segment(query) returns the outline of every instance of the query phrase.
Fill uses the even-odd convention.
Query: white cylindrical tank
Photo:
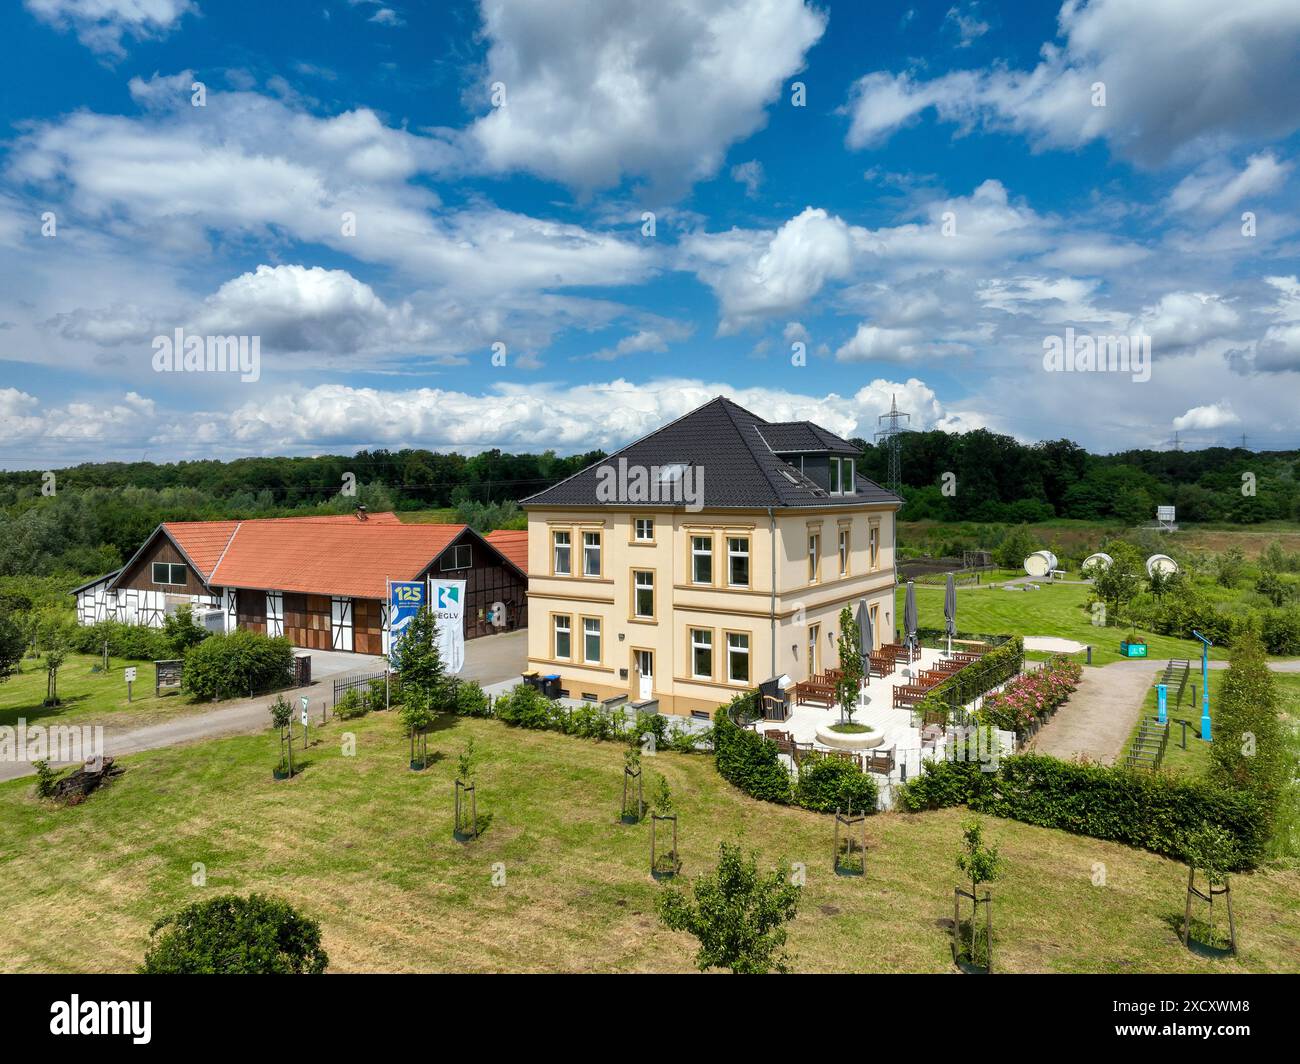
[[[1023,566],[1028,575],[1036,577],[1046,577],[1059,566],[1057,558],[1051,551],[1041,550],[1028,555],[1024,560]]]
[[[1148,576],[1152,575],[1158,568],[1166,577],[1179,571],[1178,563],[1166,554],[1154,554],[1147,559],[1145,565]]]
[[[1083,562],[1081,566],[1081,570],[1086,576],[1093,567],[1103,570],[1108,568],[1113,564],[1113,560],[1111,556],[1104,552],[1097,552],[1087,557]]]

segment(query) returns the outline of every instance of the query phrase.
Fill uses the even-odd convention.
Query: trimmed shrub
[[[872,812],[876,809],[877,787],[875,780],[855,765],[839,758],[830,757],[801,763],[794,796],[795,804],[815,812],[832,812],[850,807],[857,811]]]
[[[90,626],[69,624],[65,633],[67,644],[71,650],[81,653],[96,654],[102,653],[105,642],[108,642],[110,656],[132,660],[164,660],[176,657],[175,649],[163,630],[143,625],[131,625],[113,621],[102,621]]]
[[[336,703],[334,707],[334,713],[337,718],[343,720],[355,719],[366,715],[370,710],[369,700],[361,694],[357,688],[350,688],[345,693]]]
[[[289,639],[282,637],[271,637],[241,629],[226,634],[215,634],[186,651],[181,687],[197,699],[208,700],[247,695],[289,686],[293,679],[293,649]]]
[[[497,699],[495,704],[496,714],[499,719],[512,726],[541,730],[551,728],[559,729],[559,706],[535,688],[522,682]]]
[[[189,906],[157,922],[151,930],[151,942],[140,971],[144,974],[321,974],[328,964],[328,955],[322,947],[318,922],[303,916],[285,902],[256,893],[246,898],[235,895],[223,895]]]
[[[790,804],[794,798],[789,770],[780,762],[776,745],[754,731],[738,728],[727,711],[745,698],[753,699],[753,694],[738,696],[730,705],[719,708],[714,717],[714,745],[718,772],[725,779],[751,797],[780,804]]]
[[[459,684],[456,689],[454,699],[454,709],[455,713],[462,716],[477,717],[487,717],[492,715],[488,697],[481,687],[477,682],[470,681]]]
[[[983,772],[977,762],[925,762],[924,773],[903,787],[899,800],[910,811],[965,804],[975,811],[1147,849],[1171,857],[1183,859],[1183,839],[1206,824],[1218,824],[1236,838],[1243,867],[1254,867],[1263,855],[1270,836],[1268,811],[1255,795],[1235,792],[1203,779],[1131,771],[1111,766],[1063,761],[1046,755],[1024,754],[1005,757],[996,772]]]

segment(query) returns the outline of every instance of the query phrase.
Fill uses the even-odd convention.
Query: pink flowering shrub
[[[1023,737],[1036,723],[1040,723],[1075,690],[1082,675],[1082,665],[1066,657],[1054,657],[1036,672],[1022,674],[1014,678],[999,692],[988,695],[978,715],[982,723],[1007,731],[1014,731],[1018,737]]]

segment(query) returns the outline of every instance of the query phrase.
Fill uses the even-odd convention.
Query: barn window
[[[152,582],[156,584],[178,586],[184,586],[186,582],[186,566],[182,564],[155,562],[152,565]]]
[[[440,570],[448,571],[471,568],[472,564],[472,549],[470,544],[461,544],[451,548],[443,554],[440,563]]]

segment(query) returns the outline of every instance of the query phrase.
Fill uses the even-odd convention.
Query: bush
[[[182,657],[187,649],[203,641],[211,633],[193,620],[193,611],[191,605],[181,605],[175,613],[167,615],[164,619],[163,634],[176,656]]]
[[[269,708],[273,728],[281,731],[290,725],[292,719],[293,707],[282,695],[278,695],[275,701]]]
[[[722,777],[751,797],[780,804],[790,804],[794,798],[789,770],[780,762],[776,745],[752,730],[739,728],[730,717],[729,710],[740,705],[746,698],[752,703],[754,696],[750,693],[739,697],[717,710],[714,720],[714,744],[717,770]]]
[[[521,683],[496,700],[496,714],[499,719],[512,726],[541,730],[551,728],[562,730],[558,704],[553,702],[534,687]]]
[[[239,629],[227,634],[213,635],[186,651],[182,681],[182,688],[198,699],[208,700],[247,695],[291,685],[293,677],[293,647],[287,638],[266,636],[259,633]]]
[[[349,720],[358,718],[367,714],[370,709],[368,702],[356,688],[350,688],[345,693],[343,697],[336,702],[334,709],[335,716],[342,720]]]
[[[1082,674],[1082,666],[1069,657],[1055,657],[1037,671],[1017,676],[1000,691],[987,697],[977,716],[981,723],[1007,731],[1013,731],[1020,739],[1036,724],[1040,723],[1068,698],[1077,686]]]
[[[911,811],[965,804],[975,811],[1138,847],[1182,860],[1184,839],[1206,824],[1218,824],[1235,837],[1243,866],[1254,867],[1262,857],[1270,836],[1268,811],[1255,795],[1230,790],[1205,779],[1138,772],[1112,766],[1064,761],[1045,755],[1025,754],[1003,758],[996,772],[984,772],[978,762],[926,761],[923,773],[900,790],[901,807]]]
[[[48,798],[53,796],[56,783],[60,774],[58,771],[52,769],[47,760],[38,760],[32,763],[36,771],[36,795],[40,798]]]
[[[129,625],[114,621],[102,621],[90,626],[82,626],[71,623],[67,626],[66,637],[69,648],[76,652],[101,655],[106,641],[111,656],[131,660],[165,660],[175,657],[176,653],[166,635],[162,630],[142,625]]]
[[[488,697],[478,682],[471,681],[458,684],[454,695],[454,710],[457,715],[472,717],[487,717],[492,715]]]
[[[832,812],[850,807],[861,812],[875,811],[877,799],[877,786],[875,780],[852,763],[838,758],[829,757],[805,762],[800,767],[794,798],[795,804],[815,812]]]
[[[247,898],[227,894],[191,905],[155,924],[151,931],[152,943],[147,951],[140,971],[144,974],[321,974],[328,964],[328,957],[321,945],[320,926],[282,901],[254,893]]]

